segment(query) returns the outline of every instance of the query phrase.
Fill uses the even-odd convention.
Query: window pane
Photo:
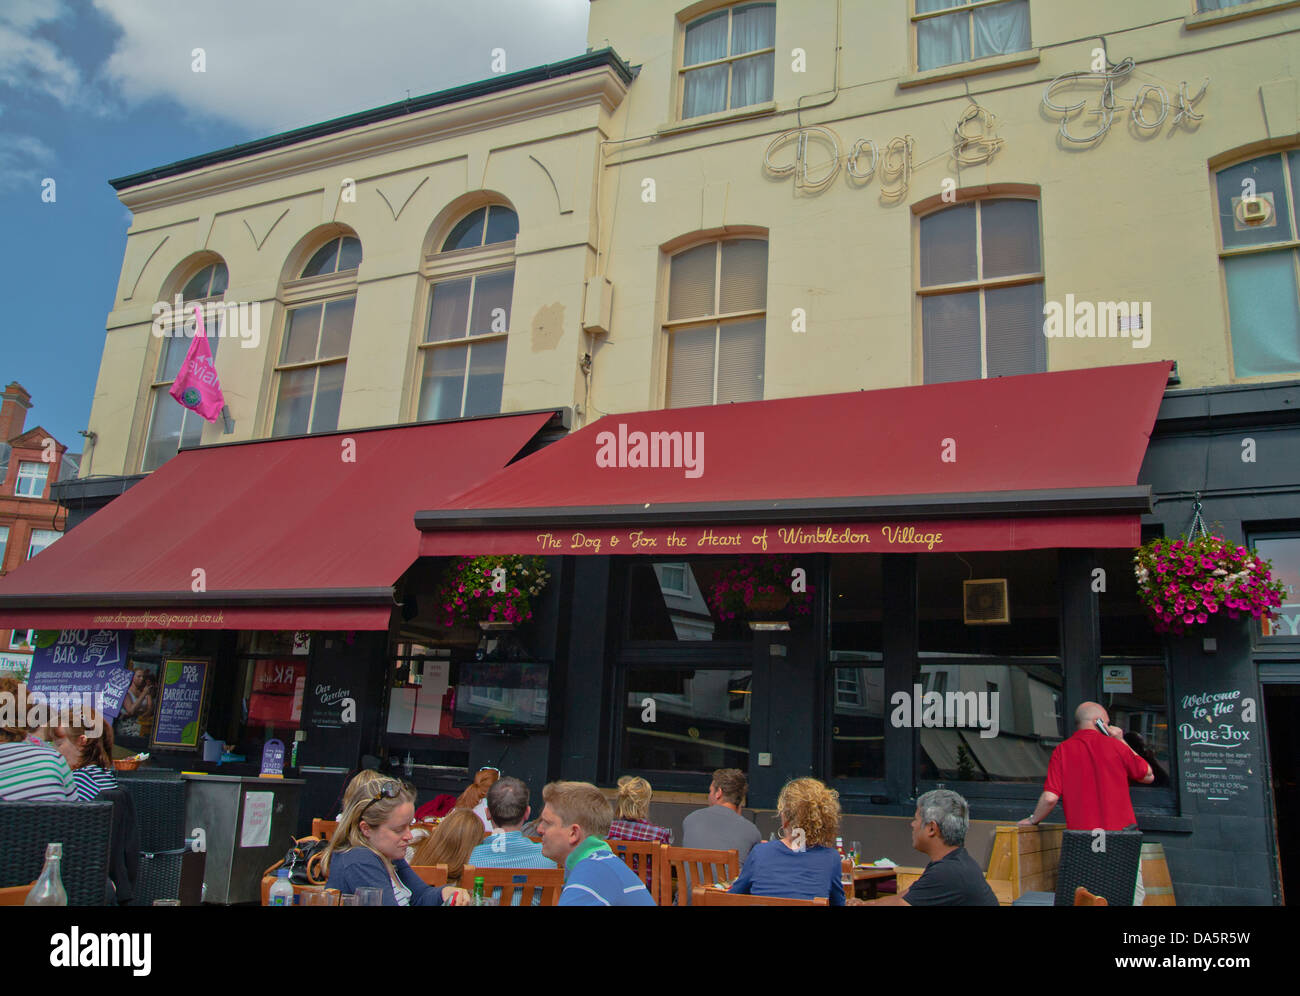
[[[917,40],[918,70],[923,71],[970,60],[970,14],[962,12],[916,22]],[[942,6],[951,6],[947,2]]]
[[[339,246],[340,239],[333,239],[313,255],[302,272],[302,277],[309,277],[336,272]]]
[[[1037,201],[1021,200],[994,200],[982,202],[980,223],[983,254],[982,276],[986,279],[1041,271]]]
[[[1293,640],[1300,636],[1300,537],[1280,537],[1256,540],[1254,544],[1261,558],[1272,562],[1272,576],[1289,587],[1283,598],[1282,605],[1276,609],[1277,615],[1273,620],[1262,620],[1261,636],[1265,638],[1288,638]]]
[[[311,421],[311,431],[315,433],[332,431],[338,428],[338,417],[346,365],[345,363],[337,363],[318,367],[319,372],[316,391],[316,399]]]
[[[488,211],[485,244],[490,245],[510,241],[516,238],[519,228],[517,215],[513,210],[499,205],[492,205]]]
[[[460,416],[468,347],[449,347],[426,350],[420,397],[419,416],[421,420],[456,418]]]
[[[471,349],[469,372],[466,388],[465,417],[499,413],[501,409],[501,401],[507,344],[504,339],[492,342],[475,343]]]
[[[176,335],[171,335],[162,340],[158,381],[173,381],[179,372],[191,343],[191,339]],[[181,331],[173,328],[173,332]]]
[[[445,241],[441,251],[445,252],[481,246],[483,242],[484,224],[487,212],[485,207],[472,212],[455,225]]]
[[[473,306],[469,330],[471,334],[479,334],[509,331],[511,297],[513,289],[514,270],[480,275],[475,278]]]
[[[726,100],[728,73],[728,66],[724,63],[684,73],[683,119],[726,110]]]
[[[714,356],[716,340],[716,326],[708,326],[703,328],[680,330],[669,334],[667,407],[673,408],[713,404]]]
[[[228,284],[228,270],[226,265],[223,261],[222,263],[214,264],[212,282],[209,291],[209,296],[218,296],[223,295],[227,288]]]
[[[28,559],[35,556],[60,538],[62,533],[56,530],[40,529],[32,529],[30,536]]]
[[[362,258],[362,248],[359,240],[352,237],[344,237],[341,242],[339,257],[337,263],[337,271],[341,272],[358,268]]]
[[[833,556],[831,560],[830,633],[832,661],[880,660],[883,647],[883,566],[880,554],[847,554]]]
[[[919,731],[920,746],[918,780],[962,781],[1043,782],[1052,749],[1065,738],[1064,699],[1060,666],[1010,663],[969,664],[947,662],[921,665],[916,678],[925,691],[942,694],[945,728],[924,728]],[[998,728],[997,736],[981,737],[981,731],[992,729],[994,721]]]
[[[1290,208],[1283,180],[1282,155],[1275,154],[1247,161],[1220,171],[1217,176],[1218,207],[1224,248],[1288,241],[1292,238],[1290,227]],[[1250,182],[1255,196],[1272,202],[1274,213],[1268,224],[1244,225],[1236,219],[1235,210],[1238,202],[1251,191]]]
[[[310,361],[317,357],[317,345],[322,314],[322,304],[315,304],[289,311],[288,324],[280,363],[296,363]]]
[[[324,307],[324,319],[318,357],[324,358],[347,356],[355,307],[355,297],[327,302]]]
[[[1046,341],[1043,332],[1043,283],[985,290],[985,331],[988,377],[1011,376],[1020,374],[1046,372]]]
[[[177,404],[175,406],[182,411],[182,430],[180,442],[182,446],[198,446],[201,442],[202,428],[205,423],[204,419],[196,413]]]
[[[774,46],[775,37],[775,4],[756,4],[734,9],[731,31],[731,55],[738,55]]]
[[[20,461],[18,469],[15,490],[15,495],[27,497],[41,497],[44,491],[48,473],[48,465],[42,462]]]
[[[979,291],[926,297],[922,301],[924,383],[929,384],[981,378],[981,352],[979,314]]]
[[[975,59],[1024,51],[1030,47],[1029,13],[1028,0],[1013,0],[1013,2],[978,8],[973,13],[973,54]]]
[[[627,637],[630,641],[677,641],[681,642],[750,640],[751,632],[743,619],[720,619],[717,611],[708,601],[726,572],[736,571],[741,562],[734,558],[706,557],[660,565],[637,557],[628,566]]]
[[[1238,378],[1300,371],[1300,307],[1295,274],[1295,251],[1286,250],[1225,259],[1224,264],[1228,298],[1235,374]]]
[[[975,280],[977,276],[976,265],[976,208],[974,204],[966,204],[940,211],[923,217],[920,222],[920,248],[921,286],[929,286]]]
[[[154,388],[153,393],[153,408],[141,471],[146,472],[154,470],[176,454],[179,444],[182,419],[185,409],[171,398],[166,388]]]
[[[1165,668],[1161,665],[1127,665],[1117,661],[1118,666],[1127,669],[1132,689],[1127,692],[1103,693],[1098,701],[1107,708],[1112,724],[1124,730],[1124,740],[1150,764],[1155,778],[1152,787],[1165,787],[1171,785],[1169,712]]]
[[[209,296],[209,290],[214,268],[210,265],[202,269],[187,282],[182,291],[182,298],[186,301],[198,300]]]
[[[281,375],[272,435],[277,436],[306,434],[308,428],[312,393],[315,383],[315,368],[285,371]]]
[[[669,304],[668,320],[676,320],[706,316],[714,313],[715,299],[715,283],[717,248],[716,243],[709,243],[682,252],[672,257],[670,265]]]
[[[1139,597],[1134,569],[1132,550],[1098,550],[1100,567],[1105,571],[1106,593],[1098,595],[1099,625],[1102,655],[1106,657],[1125,656],[1163,656],[1163,637],[1155,632],[1148,620],[1146,611]]]
[[[732,670],[628,668],[625,679],[624,735],[620,769],[629,769],[710,773],[721,767],[749,769],[750,688],[752,671]],[[646,696],[656,701],[656,723],[647,725],[640,720]]]
[[[977,552],[957,554],[928,553],[918,558],[918,648],[922,655],[1007,655],[1056,657],[1060,655],[1060,599],[1058,582],[1059,560],[1056,549],[1016,552]],[[963,582],[969,579],[1006,579],[1006,623],[977,623],[978,613],[966,605],[967,592]]]
[[[832,778],[884,778],[884,738],[885,716],[884,673],[882,666],[869,667],[838,667],[834,669],[832,733]]]
[[[720,313],[725,313],[749,310],[764,310],[766,303],[767,275],[767,242],[762,240],[741,240],[722,243],[721,256]]]
[[[765,319],[721,325],[719,348],[716,404],[759,400],[763,398]]]
[[[471,278],[436,283],[431,290],[430,318],[424,342],[443,341],[465,337],[471,286]]]
[[[727,51],[728,13],[725,9],[699,19],[688,26],[685,33],[684,66],[689,66],[726,57]]]
[[[730,108],[739,108],[756,104],[771,100],[773,95],[774,54],[769,53],[736,61],[732,68]]]
[[[1287,155],[1289,165],[1291,184],[1291,190],[1293,195],[1300,191],[1300,151],[1293,151]],[[1300,198],[1296,198],[1292,204],[1294,226],[1293,230],[1295,238],[1300,238]]]

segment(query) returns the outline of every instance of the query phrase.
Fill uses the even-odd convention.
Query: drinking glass
[[[859,865],[863,864],[863,855],[860,841],[853,841],[851,845],[853,857],[855,864]]]
[[[299,897],[300,903],[307,906],[334,906],[338,905],[338,896],[334,893],[323,890],[319,891],[312,890],[301,893]]]
[[[380,888],[374,887],[358,887],[355,892],[358,904],[361,906],[382,906],[382,892]]]
[[[339,906],[356,906],[360,905],[357,895],[353,894],[341,894],[339,900]]]
[[[152,902],[152,906],[181,906],[179,899],[157,899]]]

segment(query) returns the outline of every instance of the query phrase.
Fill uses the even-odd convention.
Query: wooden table
[[[865,867],[855,867],[853,871],[853,882],[852,897],[846,895],[846,899],[859,897],[859,892],[865,889],[867,893],[865,898],[869,900],[877,898],[879,882],[896,878],[896,869],[892,867],[881,867],[867,866]]]

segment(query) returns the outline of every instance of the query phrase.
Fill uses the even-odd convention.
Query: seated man
[[[683,826],[685,847],[718,850],[737,850],[739,863],[743,866],[753,846],[761,841],[761,834],[753,823],[742,816],[740,810],[744,804],[747,788],[747,777],[737,768],[715,770],[708,796],[709,806],[686,815]]]
[[[466,863],[476,867],[540,868],[548,869],[556,867],[556,863],[542,854],[542,845],[529,840],[521,831],[531,813],[529,788],[522,780],[512,777],[503,777],[488,790],[486,798],[487,810],[492,822],[499,830],[474,848]]]
[[[930,858],[922,876],[901,896],[891,896],[867,902],[852,901],[851,905],[958,906],[999,906],[998,901],[978,865],[963,846],[969,824],[969,806],[964,798],[952,790],[933,790],[920,796],[911,825],[913,847]]]
[[[553,782],[544,788],[545,805],[538,825],[544,856],[565,865],[565,886],[557,904],[562,906],[656,906],[651,895],[632,870],[610,850],[604,839],[613,820],[612,806],[594,785],[584,782]]]

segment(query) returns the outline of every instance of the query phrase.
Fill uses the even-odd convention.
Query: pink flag
[[[201,308],[195,305],[196,330],[182,367],[169,391],[170,395],[183,406],[194,411],[209,422],[217,421],[225,402],[205,332]]]

